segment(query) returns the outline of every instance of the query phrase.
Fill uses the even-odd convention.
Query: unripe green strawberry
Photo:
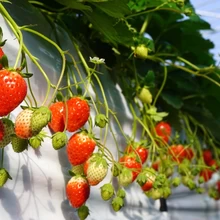
[[[14,151],[14,152],[18,153],[22,152],[28,148],[28,139],[24,139],[20,138],[14,134],[12,137],[12,141],[11,145],[12,143],[12,147]]]
[[[1,187],[6,183],[8,179],[12,179],[10,175],[9,174],[6,169],[2,168],[0,170],[0,187]]]
[[[71,204],[74,208],[78,208],[82,206],[87,200],[89,198],[90,192],[90,187],[87,181],[83,176],[77,175],[75,176],[73,176],[69,181],[66,186],[66,193],[67,197]]]
[[[44,106],[41,106],[41,107],[35,110],[32,115],[31,120],[31,127],[33,135],[37,135],[48,123],[49,122],[51,121],[51,111],[49,110],[50,109]]]
[[[106,201],[108,200],[113,196],[114,192],[114,188],[111,183],[106,183],[108,184],[104,184],[101,188],[101,195],[102,199]]]
[[[187,16],[191,16],[193,13],[192,9],[190,8],[185,8],[184,10],[184,14]]]
[[[120,210],[124,205],[124,203],[123,199],[119,197],[115,197],[112,201],[111,205],[112,205],[113,210],[116,212]]]
[[[12,135],[14,132],[14,125],[12,121],[6,118],[1,118],[0,120],[2,121],[4,129],[4,135],[1,141],[0,142],[0,148],[2,148],[6,146],[10,143],[12,139]]]
[[[80,220],[84,220],[88,217],[89,213],[89,208],[86,206],[84,205],[82,206],[77,210],[78,216]]]
[[[116,197],[119,197],[123,199],[125,198],[126,194],[125,190],[121,189],[118,190],[116,195],[118,196]]]
[[[104,128],[108,122],[108,121],[107,117],[103,114],[98,114],[97,116],[96,114],[95,121],[95,125],[101,128]]]
[[[121,170],[120,172],[122,166],[120,165],[122,164],[117,164],[115,162],[111,168],[112,174],[115,178],[116,177],[120,174]]]
[[[138,92],[137,96],[141,101],[142,103],[151,104],[152,102],[152,95],[147,87],[146,86],[144,87],[139,91]]]
[[[184,6],[185,0],[177,0],[176,3],[177,6],[179,7],[183,7]]]
[[[164,187],[163,190],[163,198],[165,198],[165,199],[169,197],[171,194],[171,189],[168,187]]]
[[[84,167],[84,172],[90,185],[94,186],[95,185],[99,184],[105,177],[107,174],[108,169],[108,165],[105,159],[99,153],[95,153],[85,162]]]
[[[142,44],[138,46],[134,49],[134,56],[141,59],[147,59],[148,55],[148,48],[143,44]]]
[[[71,170],[70,170],[73,174],[77,175],[81,175],[84,174],[84,164],[80,164],[78,165],[72,166]]]
[[[67,135],[63,132],[59,132],[55,133],[52,137],[52,145],[55,150],[61,149],[63,147],[67,144],[68,140],[68,139]]]
[[[181,182],[180,178],[176,177],[174,178],[173,178],[171,183],[173,187],[178,187],[181,183]]]
[[[150,197],[155,200],[159,199],[163,197],[163,194],[162,189],[156,189],[152,188],[150,191]]]
[[[121,172],[118,176],[119,183],[120,185],[125,187],[131,184],[133,180],[133,176],[132,171],[128,168],[124,167],[126,168],[123,168]]]
[[[195,189],[198,194],[201,194],[205,192],[205,189],[201,187],[198,187]]]

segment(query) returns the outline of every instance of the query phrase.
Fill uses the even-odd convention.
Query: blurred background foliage
[[[204,39],[200,32],[202,30],[207,30],[211,29],[210,24],[200,18],[196,13],[190,1],[176,0],[73,0],[57,0],[55,1],[45,0],[39,1],[29,1],[34,7],[39,8],[46,18],[50,21],[51,25],[59,24],[70,33],[75,41],[79,41],[80,49],[91,56],[97,56],[101,58],[105,58],[109,73],[115,83],[120,85],[123,93],[129,102],[131,102],[136,93],[137,86],[148,86],[154,97],[160,88],[164,78],[164,65],[166,65],[168,73],[166,83],[162,92],[158,99],[156,104],[158,109],[169,113],[167,120],[178,130],[180,127],[179,112],[192,116],[196,120],[212,133],[218,141],[220,139],[219,133],[220,125],[220,80],[219,69],[210,51],[215,46],[210,40]],[[147,48],[148,56],[143,59],[137,58],[134,59],[134,49],[139,45],[143,45]],[[203,135],[202,130],[198,130],[199,135]],[[217,140],[215,144],[220,147]]]

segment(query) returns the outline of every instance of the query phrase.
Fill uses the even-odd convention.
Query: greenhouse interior
[[[215,0],[32,0],[0,0],[0,220],[187,220],[220,220],[220,215],[220,40],[220,1]]]

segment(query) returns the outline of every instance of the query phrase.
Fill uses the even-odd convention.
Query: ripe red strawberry
[[[212,176],[214,172],[210,169],[206,168],[202,170],[199,175],[201,177],[203,177],[205,182],[209,181],[212,177]]]
[[[67,155],[70,162],[73,166],[81,164],[85,162],[92,154],[95,148],[96,144],[96,143],[92,137],[85,131],[81,131],[72,135],[68,142],[67,147]]]
[[[219,166],[216,160],[215,159],[211,159],[213,160],[209,161],[207,165],[211,167],[216,170],[219,169]]]
[[[191,160],[193,159],[194,155],[194,150],[193,152],[192,148],[187,148],[185,149],[186,155],[186,159]]]
[[[10,71],[5,69],[1,70],[0,71],[0,92],[1,96],[0,103],[0,116],[5,116],[7,115],[12,111],[23,101],[26,96],[27,92],[27,85],[25,81],[20,74],[14,71]]]
[[[76,175],[71,178],[67,184],[66,189],[66,193],[67,197],[71,204],[74,208],[78,208],[84,204],[89,197],[90,193],[90,187],[87,180],[83,177],[79,175]]]
[[[90,115],[90,108],[87,101],[83,99],[80,97],[71,97],[67,102],[65,106],[64,104],[64,121],[65,123],[66,116],[65,111],[66,113],[66,106],[67,104],[68,114],[67,129],[69,132],[73,132],[81,128],[87,122]]]
[[[12,135],[14,132],[14,125],[12,121],[6,118],[1,118],[0,120],[3,124],[4,130],[4,134],[3,138],[0,142],[0,148],[2,148],[8,145],[12,140]]]
[[[155,127],[156,134],[162,138],[167,144],[171,135],[171,127],[169,123],[165,122],[161,121],[163,122],[159,122]]]
[[[15,120],[15,132],[18,137],[26,139],[32,137],[33,133],[32,135],[31,122],[31,118],[33,114],[33,111],[30,109],[24,109],[26,110],[22,110],[18,115]]]
[[[212,159],[212,154],[211,150],[207,149],[205,150],[203,150],[203,158],[205,163],[208,164],[213,158]]]
[[[139,145],[130,145],[126,148],[125,152],[126,150],[126,153],[130,153],[133,152],[137,154],[140,159],[142,163],[142,164],[145,163],[146,159],[147,160],[148,155],[148,151],[146,147]]]
[[[154,161],[151,166],[156,172],[157,170],[158,172],[159,168],[161,162],[160,159],[158,159]]]
[[[173,160],[179,163],[181,163],[186,156],[186,152],[184,146],[180,144],[178,145],[173,145],[169,147],[169,153],[172,157]]]
[[[98,184],[106,177],[108,170],[108,165],[106,161],[100,154],[96,153],[95,153],[85,162],[84,167],[84,172],[89,183],[89,184],[93,186]]]
[[[56,102],[52,104],[51,104],[49,108],[52,114],[52,116],[51,120],[48,124],[48,125],[53,132],[63,132],[65,126],[64,119],[64,103],[62,102]]]
[[[155,173],[156,174],[155,170],[151,168],[145,168],[139,175],[137,179],[137,181],[141,187],[143,191],[148,191],[153,188],[153,184],[155,181],[156,177]]]
[[[0,48],[0,60],[4,54],[4,53],[1,47]],[[3,67],[2,64],[0,64],[0,71]]]
[[[122,165],[128,168],[132,171],[132,175],[133,175],[132,181],[134,181],[139,173],[140,173],[142,167],[141,163],[137,161],[137,159],[136,155],[135,155],[131,153],[132,154],[127,154],[120,158],[119,161]]]

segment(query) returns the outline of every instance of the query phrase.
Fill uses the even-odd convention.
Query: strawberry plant
[[[4,38],[4,30],[0,29],[0,95],[0,148],[2,152],[0,167],[0,187],[4,187],[11,177],[4,166],[4,149],[11,144],[15,153],[21,153],[30,148],[37,149],[41,147],[45,139],[51,140],[51,150],[65,149],[66,159],[69,163],[69,171],[65,187],[65,193],[70,205],[76,209],[80,219],[85,219],[89,214],[89,208],[86,204],[90,197],[90,192],[96,184],[100,186],[100,198],[108,202],[114,212],[122,211],[126,204],[127,188],[136,184],[147,198],[160,199],[162,205],[166,208],[166,201],[173,193],[174,188],[182,186],[198,193],[203,193],[216,200],[220,199],[219,180],[213,188],[206,185],[215,173],[219,173],[220,141],[218,132],[220,128],[220,100],[218,95],[220,91],[219,68],[209,50],[215,45],[202,37],[200,30],[210,30],[210,25],[198,16],[190,2],[186,0],[169,0],[147,1],[142,0],[70,1],[29,1],[29,6],[36,10],[46,18],[56,37],[52,38],[29,23],[23,23],[10,13],[17,1],[13,0],[10,5],[7,1],[0,1],[0,13],[8,24],[19,45],[15,60],[8,62],[4,46],[8,42]],[[40,60],[29,47],[24,38],[24,33],[28,33],[53,48],[53,54],[58,53],[60,71],[58,80],[55,82]],[[38,74],[45,80],[46,90],[42,101],[36,99],[34,89],[35,81],[31,79]],[[72,47],[76,48],[77,56],[73,55],[70,49],[63,46],[63,35],[70,39]],[[29,62],[34,65],[37,73],[28,73]],[[118,108],[118,99],[128,110]],[[11,114],[16,109],[20,110],[14,119]],[[57,37],[61,29],[63,34],[61,40]],[[114,82],[112,89],[105,82]],[[120,97],[114,91],[121,92]],[[132,122],[126,123],[126,118]],[[113,184],[116,180],[118,187]]]

